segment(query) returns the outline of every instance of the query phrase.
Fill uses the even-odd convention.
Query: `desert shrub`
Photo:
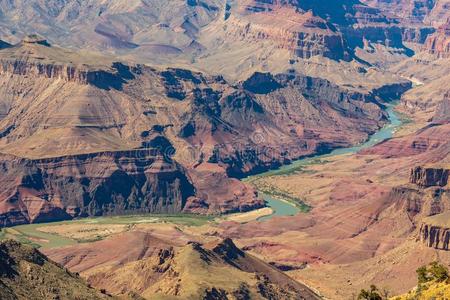
[[[383,299],[378,289],[375,285],[371,285],[369,290],[362,289],[359,294],[357,299],[360,300],[381,300]]]
[[[418,278],[418,283],[421,284],[432,281],[443,282],[449,279],[449,276],[448,271],[446,267],[436,262],[432,262],[427,266],[423,266],[417,269],[416,271]]]

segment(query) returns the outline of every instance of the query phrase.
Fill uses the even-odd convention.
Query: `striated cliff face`
[[[256,197],[254,190],[232,179],[216,176],[204,179],[204,185],[200,184],[198,179],[177,163],[166,157],[156,148],[148,148],[129,151],[97,153],[35,160],[23,159],[0,155],[0,167],[2,171],[2,191],[0,195],[1,208],[0,223],[6,225],[52,221],[92,216],[149,213],[178,213],[182,212],[209,213],[244,211],[261,207],[264,203]],[[225,190],[222,194],[207,192],[211,185],[218,185],[216,192],[221,192],[220,185],[226,185],[229,190],[240,190],[239,194],[231,194]]]
[[[432,215],[429,217],[424,218],[420,225],[420,229],[418,233],[418,240],[427,246],[435,249],[449,251],[450,233],[450,213],[447,209],[446,211],[439,214]],[[449,191],[444,192],[448,195]]]
[[[258,1],[243,2],[235,8],[227,19],[226,24],[226,39],[245,41],[246,42],[259,41],[270,42],[280,49],[285,49],[292,53],[294,57],[307,58],[318,55],[334,59],[347,59],[348,55],[345,42],[341,33],[337,31],[333,25],[309,11],[301,12],[293,5],[289,5],[277,3],[265,3]]]
[[[242,36],[248,35],[250,39],[281,39],[277,42],[292,51],[299,57],[304,58],[319,55],[338,60],[342,59],[349,60],[353,54],[353,50],[357,47],[363,48],[366,43],[380,43],[393,48],[404,49],[402,27],[398,25],[396,20],[383,14],[379,9],[363,5],[358,1],[329,1],[325,3],[318,1],[254,1],[242,1],[231,14],[227,21],[232,29],[245,27],[247,31],[239,30]],[[414,32],[410,31],[409,35],[404,36],[413,39],[425,39],[419,36],[425,32]],[[242,25],[237,24],[235,14],[239,18]]]
[[[117,62],[112,62],[110,67],[104,67],[92,65],[77,63],[83,61],[82,56],[64,49],[50,45],[45,39],[39,39],[26,37],[22,42],[14,46],[7,47],[0,54],[0,75],[7,75],[36,76],[55,80],[59,79],[70,82],[86,85],[90,84],[104,89],[113,88],[120,89],[125,82],[133,77],[129,67]]]
[[[219,76],[209,76],[187,70],[172,68],[159,70],[148,66],[119,63],[102,56],[84,56],[40,41],[25,42],[0,51],[0,150],[2,192],[0,198],[0,212],[3,223],[12,224],[86,216],[140,212],[173,213],[177,212],[214,213],[244,211],[262,206],[263,202],[252,188],[232,178],[272,168],[303,156],[351,145],[364,140],[387,121],[379,103],[379,98],[392,93],[397,94],[408,89],[409,85],[395,84],[364,94],[337,86],[326,80],[292,73],[284,74],[256,73],[247,80],[232,85]]]
[[[405,22],[416,23],[420,23],[424,22],[425,18],[431,13],[436,4],[437,0],[362,0],[362,2],[374,7],[380,8],[384,12],[392,14],[400,18]]]
[[[2,182],[2,191],[0,197],[3,209],[0,218],[0,222],[4,225],[50,221],[80,217],[130,213],[173,213],[180,212],[189,206],[188,201],[195,193],[194,187],[186,175],[184,169],[174,162],[168,161],[158,155],[156,150],[148,149],[130,151],[97,153],[82,155],[32,160],[1,156]]]
[[[448,188],[448,177],[450,170],[443,168],[419,167],[411,168],[410,182],[411,183],[393,188],[389,194],[389,198],[396,203],[397,208],[407,213],[413,228],[417,228],[417,240],[429,247],[441,250],[449,250],[450,232],[450,208],[449,204],[450,196],[450,191]]]
[[[450,234],[450,211],[448,206],[448,202],[450,198],[450,191],[448,188],[448,180],[450,169],[424,168],[416,167],[411,172],[411,177],[410,181],[426,191],[426,193],[433,195],[431,205],[435,208],[425,213],[425,218],[420,220],[418,239],[428,247],[434,248],[440,250],[449,250]],[[423,203],[426,198],[422,198],[421,200]]]
[[[435,226],[428,224],[423,223],[420,228],[420,241],[429,247],[441,250],[449,251],[450,233],[450,228],[447,227]]]
[[[443,187],[447,185],[450,172],[450,169],[438,168],[424,168],[419,166],[412,169],[410,176],[410,183],[412,183],[422,187],[440,186]]]
[[[446,23],[438,28],[436,32],[428,37],[426,41],[423,50],[431,54],[435,55],[439,58],[446,58],[450,57],[450,17]]]
[[[362,2],[370,6],[380,9],[385,14],[392,17],[401,29],[402,33],[402,40],[405,42],[410,42],[422,44],[426,41],[427,37],[436,30],[431,21],[434,17],[430,17],[439,10],[438,6],[440,5],[438,0],[363,0]]]
[[[421,26],[419,27],[414,26],[410,27],[402,27],[402,38],[404,42],[410,42],[420,44],[424,44],[426,41],[429,35],[433,34],[435,32],[435,28],[431,27],[425,27]]]

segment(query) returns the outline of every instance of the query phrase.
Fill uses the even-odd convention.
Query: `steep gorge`
[[[1,194],[2,222],[7,225],[78,217],[142,212],[161,213],[191,212],[208,214],[243,211],[261,207],[263,202],[252,188],[234,178],[279,166],[299,157],[353,144],[363,140],[387,122],[379,99],[406,91],[411,84],[401,82],[366,93],[340,87],[326,80],[293,73],[278,74],[256,73],[245,81],[232,85],[220,76],[210,76],[178,68],[159,69],[139,64],[128,64],[95,54],[85,57],[77,53],[53,46],[43,39],[35,36],[0,52],[0,93],[4,96],[0,106],[0,144],[3,190]]]

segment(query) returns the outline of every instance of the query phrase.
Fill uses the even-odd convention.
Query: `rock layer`
[[[109,152],[35,160],[22,159],[3,156],[0,164],[3,172],[2,177],[2,206],[4,207],[0,222],[5,225],[21,223],[50,221],[80,217],[130,213],[175,213],[183,211],[187,204],[189,197],[194,196],[194,187],[185,174],[184,170],[174,162],[166,161],[151,150],[152,149],[122,152]]]
[[[284,74],[256,73],[242,83],[231,84],[219,76],[209,76],[180,68],[157,69],[145,65],[120,63],[103,56],[85,56],[49,44],[41,39],[32,39],[0,51],[0,94],[4,96],[0,103],[0,152],[4,154],[0,159],[4,171],[0,176],[4,187],[1,196],[2,222],[9,225],[86,216],[144,212],[167,213],[187,212],[204,213],[219,213],[243,211],[263,206],[263,202],[252,188],[228,176],[239,177],[275,167],[302,156],[350,145],[364,140],[387,122],[379,98],[399,94],[408,89],[410,85],[400,83],[382,87],[366,94],[340,87],[326,80],[293,73]]]
[[[450,233],[450,228],[445,228],[426,224],[422,224],[420,228],[420,239],[426,246],[437,249],[449,251]]]
[[[424,168],[419,166],[412,169],[410,177],[410,182],[419,186],[422,187],[440,186],[443,187],[447,185],[450,172],[450,169],[438,168]]]
[[[427,52],[437,56],[439,58],[450,58],[450,17],[446,23],[439,27],[436,32],[428,37],[426,41],[423,49]]]

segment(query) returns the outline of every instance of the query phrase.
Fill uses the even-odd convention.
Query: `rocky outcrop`
[[[270,41],[278,48],[290,51],[294,56],[302,58],[308,58],[319,55],[333,59],[343,59],[347,57],[345,42],[341,34],[330,24],[324,20],[314,16],[310,13],[301,14],[292,8],[285,8],[275,11],[278,8],[274,8],[268,12],[256,10],[251,10],[252,14],[242,17],[230,16],[227,20],[227,37],[234,40],[239,40],[247,42],[258,41]],[[278,26],[272,26],[275,22]],[[281,14],[284,18],[279,18]]]
[[[363,141],[387,122],[379,98],[391,93],[398,94],[407,87],[392,85],[366,94],[335,85],[329,81],[292,72],[278,74],[256,73],[244,81],[230,84],[223,78],[177,68],[157,69],[148,66],[114,63],[104,57],[86,58],[89,63],[79,54],[40,42],[24,42],[0,52],[0,61],[5,65],[0,80],[0,151],[8,155],[0,159],[5,171],[0,173],[2,187],[0,211],[7,225],[87,216],[147,212],[162,213],[188,212],[210,214],[245,211],[263,206],[254,189],[231,177],[240,177],[279,166],[300,157],[351,145]]]
[[[446,23],[438,28],[436,32],[428,37],[426,41],[423,49],[427,52],[436,56],[439,58],[446,58],[450,57],[450,17]]]
[[[450,169],[442,168],[430,168],[418,166],[419,167],[415,167],[411,170],[410,177],[410,182],[424,188],[434,186],[440,186],[442,187],[447,186],[450,172]]]
[[[433,34],[436,31],[434,27],[418,26],[406,26],[401,28],[402,32],[402,39],[404,42],[408,42],[420,44],[424,44],[426,41],[429,35]]]
[[[380,8],[383,12],[397,16],[402,22],[407,23],[422,23],[425,19],[430,13],[435,6],[436,0],[428,1],[430,0],[362,0],[362,2],[374,7]]]
[[[385,85],[379,88],[373,89],[372,94],[382,101],[392,101],[398,99],[407,91],[412,88],[412,83],[410,82],[405,82],[401,83],[397,83]]]
[[[10,47],[0,54],[0,75],[6,76],[11,75],[33,76],[57,80],[58,79],[85,85],[89,84],[104,89],[109,89],[113,88],[119,91],[127,80],[134,79],[132,71],[138,73],[138,66],[133,70],[119,62],[112,62],[111,67],[92,67],[82,64],[72,63],[71,61],[63,62],[45,60],[41,55],[45,55],[46,50],[54,55],[60,56],[62,60],[66,60],[65,56],[69,56],[61,48],[53,47],[44,39],[26,37],[20,44]],[[27,55],[28,52],[36,56],[31,59],[18,58],[23,55]]]
[[[318,55],[338,60],[343,59],[351,59],[354,49],[358,47],[362,48],[368,43],[381,43],[389,47],[397,48],[406,53],[407,49],[403,45],[403,34],[410,40],[414,39],[418,40],[424,39],[425,31],[418,30],[417,32],[410,31],[405,35],[403,29],[395,18],[389,17],[382,13],[379,9],[364,5],[358,1],[348,0],[344,3],[340,1],[317,2],[295,1],[260,1],[254,0],[245,2],[237,11],[241,16],[236,18],[233,13],[227,20],[233,34],[247,40],[274,40],[280,47],[293,51],[298,57],[307,58]]]
[[[99,86],[121,86],[121,78],[117,76],[114,73],[102,70],[93,71],[82,69],[69,65],[63,65],[45,64],[33,63],[17,60],[15,61],[0,61],[0,75],[7,76],[5,75],[10,74],[40,76],[47,78],[60,79],[81,84],[91,84]]]
[[[420,228],[420,232],[419,233],[420,237],[420,241],[428,247],[434,248],[440,250],[444,250],[449,251],[450,235],[450,228],[441,227],[439,226],[435,226],[428,224],[422,224]]]
[[[172,213],[181,212],[187,205],[189,198],[195,196],[195,190],[188,178],[184,169],[174,162],[164,158],[154,150],[139,149],[134,151],[114,152],[109,152],[35,160],[22,159],[5,156],[1,156],[2,182],[2,190],[0,201],[5,208],[0,215],[0,224],[7,225],[22,223],[52,221],[80,217],[132,213]]]
[[[215,145],[213,152],[209,159],[209,163],[218,163],[225,166],[229,175],[236,177],[240,177],[277,167],[285,163],[311,153],[324,152],[330,151],[331,149],[344,146],[342,142],[318,140],[314,129],[301,118],[309,118],[304,113],[308,106],[313,105],[316,110],[329,106],[334,108],[341,107],[340,115],[345,118],[359,118],[360,114],[359,106],[363,105],[373,117],[383,122],[386,118],[383,113],[368,108],[377,106],[377,93],[367,95],[355,92],[346,91],[326,80],[306,76],[281,74],[274,76],[270,74],[256,73],[243,83],[243,88],[252,93],[246,97],[255,97],[257,105],[248,102],[249,109],[245,110],[249,119],[257,120],[261,123],[266,123],[265,116],[274,112],[277,116],[276,123],[280,125],[286,122],[291,122],[291,129],[284,143],[278,143],[277,147],[272,146],[279,137],[263,132],[251,134],[251,141],[237,140],[230,144],[219,144]],[[224,119],[229,124],[235,124],[238,116],[233,113],[233,119]],[[322,124],[329,122],[323,114],[317,118],[325,117]],[[222,107],[221,111],[224,115],[228,108]],[[273,97],[279,99],[278,103],[272,102]],[[299,103],[295,96],[303,99]],[[299,137],[294,141],[290,138],[295,136]],[[327,135],[321,132],[322,139]],[[294,123],[303,124],[295,127]],[[301,94],[296,93],[301,90]]]
[[[362,154],[370,154],[381,155],[387,158],[399,157],[408,157],[423,154],[428,152],[432,155],[426,157],[426,160],[431,163],[441,161],[448,151],[448,139],[444,138],[449,136],[450,132],[450,126],[443,124],[444,125],[436,124],[431,124],[421,129],[414,134],[409,135],[393,139],[389,139],[374,146],[359,152]]]
[[[87,283],[77,275],[72,273],[51,261],[44,255],[30,246],[23,245],[16,241],[10,240],[0,241],[0,298],[5,300],[26,298],[27,299],[59,299],[63,300],[76,299],[96,300],[101,299],[111,299],[113,298],[96,290],[87,285]]]
[[[450,92],[448,92],[444,95],[444,99],[439,104],[433,117],[433,123],[441,124],[445,124],[450,123]]]
[[[2,172],[2,191],[0,195],[1,208],[0,221],[2,226],[72,219],[81,217],[149,213],[178,213],[185,212],[202,214],[236,212],[251,210],[263,206],[263,202],[253,189],[225,176],[218,177],[209,175],[205,178],[199,178],[199,173],[191,174],[176,162],[160,154],[154,149],[137,149],[132,151],[96,153],[37,160],[22,159],[5,156],[1,156],[0,165]],[[213,185],[218,187],[210,191]]]
[[[197,241],[185,241],[180,245],[174,245],[174,241],[169,241],[169,236],[157,237],[150,233],[146,233],[146,239],[141,242],[145,248],[140,257],[129,256],[122,260],[108,260],[104,258],[98,260],[98,256],[108,255],[110,251],[105,251],[107,246],[123,242],[126,235],[112,237],[107,241],[103,241],[93,244],[90,248],[68,247],[50,250],[50,256],[54,257],[67,266],[77,270],[81,269],[79,264],[86,266],[81,272],[94,287],[105,290],[114,295],[120,295],[132,290],[147,298],[153,299],[162,295],[169,298],[191,299],[261,299],[288,300],[301,299],[310,300],[321,299],[318,295],[306,286],[294,280],[279,270],[237,247],[231,239],[201,243]],[[122,257],[127,255],[130,251],[120,249],[115,255]],[[139,232],[129,232],[128,236],[138,236],[144,233]]]

